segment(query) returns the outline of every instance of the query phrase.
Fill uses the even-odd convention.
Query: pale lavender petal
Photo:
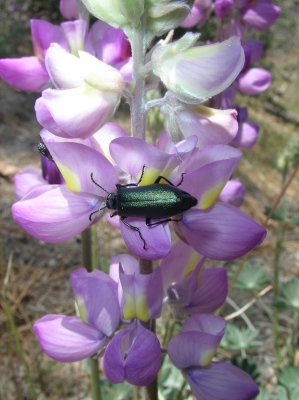
[[[24,197],[31,190],[38,186],[44,185],[48,184],[42,176],[41,171],[36,168],[32,167],[26,167],[17,173],[14,177],[15,191],[17,199],[20,199]]]
[[[134,324],[128,328],[120,331],[110,342],[107,347],[104,355],[103,366],[105,374],[112,383],[119,383],[125,380],[134,385],[143,386],[150,384],[156,376],[160,367],[161,361],[161,351],[159,342],[156,335],[139,324]]]
[[[31,31],[32,39],[35,55],[40,59],[44,59],[46,51],[52,43],[56,43],[63,47],[63,48],[68,49],[67,42],[63,32],[62,27],[54,25],[49,22],[43,20],[31,19],[30,22]]]
[[[117,68],[121,74],[123,78],[126,82],[130,82],[132,81],[133,65],[133,59],[134,58],[130,57],[128,59],[120,63],[115,64],[115,68]]]
[[[188,137],[191,135],[196,135],[198,139],[197,147],[202,148],[207,145],[220,144],[227,144],[231,142],[236,135],[238,130],[237,115],[236,110],[217,110],[207,107],[201,106],[193,111],[184,111],[177,113],[177,122],[184,136]]]
[[[240,181],[232,179],[233,180],[229,180],[221,192],[219,198],[219,200],[233,205],[237,207],[241,206],[243,202],[245,193],[245,188],[243,184]]]
[[[75,192],[81,192],[93,194],[93,195],[106,198],[107,194],[116,190],[115,186],[118,180],[116,172],[114,168],[102,154],[91,148],[82,144],[69,142],[61,142],[45,141],[46,144],[59,169],[63,176],[69,188],[70,189]],[[105,189],[104,191],[94,183],[91,178],[91,174],[93,174],[93,180]]]
[[[201,279],[195,292],[192,294],[190,303],[185,307],[188,314],[210,313],[215,311],[224,304],[228,291],[228,281],[227,272],[225,268],[207,268],[202,272]]]
[[[28,57],[0,59],[0,78],[16,89],[25,91],[30,92],[40,92],[46,85],[49,80],[48,74],[42,62],[41,63],[37,57],[31,56],[33,57]]]
[[[181,369],[193,366],[207,366],[210,362],[215,353],[224,333],[226,323],[224,319],[210,314],[203,314],[190,317],[189,318],[182,327],[182,331],[171,339],[168,345],[168,353],[171,360],[176,366]]]
[[[104,125],[113,113],[119,99],[117,94],[111,92],[105,93],[87,86],[78,88],[63,90],[57,90],[49,89],[44,91],[42,95],[42,104],[39,103],[39,98],[36,104],[36,115],[39,123],[45,128],[59,136],[70,138],[81,138],[85,139],[93,134]]]
[[[137,182],[144,165],[146,166],[140,185],[145,185],[152,184],[159,175],[161,175],[167,178],[172,170],[180,163],[180,159],[174,154],[168,154],[163,152],[156,147],[138,138],[126,137],[121,137],[112,141],[110,145],[110,152],[113,158],[119,167],[132,176],[133,182]]]
[[[92,356],[96,354],[99,349],[104,345],[104,335],[94,328],[84,323],[77,317],[70,317],[62,315],[55,315],[50,314],[45,316],[34,323],[33,330],[43,351],[50,357],[60,362],[72,362],[79,361]]]
[[[279,6],[275,5],[270,2],[266,1],[259,1],[253,4],[255,5],[249,7],[243,15],[243,21],[249,26],[254,28],[263,30],[267,29],[276,21],[280,14],[281,10]]]
[[[16,223],[21,226],[24,230],[37,239],[50,243],[59,243],[72,238],[80,233],[90,225],[89,215],[100,208],[100,202],[98,197],[85,194],[75,194],[67,188],[61,185],[57,186],[53,185],[44,185],[31,190],[29,194],[12,206],[12,215]]]
[[[258,387],[249,375],[240,369],[228,363],[219,362],[213,363],[204,368],[188,368],[185,372],[187,380],[196,399],[201,400],[253,400],[258,395],[259,391]]]
[[[252,121],[245,121],[247,122],[239,123],[239,129],[237,135],[233,141],[232,144],[242,148],[247,148],[249,149],[253,147],[257,141],[259,132],[259,126],[256,122]]]
[[[75,21],[68,21],[61,24],[61,26],[66,37],[70,48],[71,53],[77,55],[80,50],[84,50],[84,47],[85,39],[87,32],[88,28],[87,23],[85,20],[79,19]]]
[[[117,284],[106,274],[101,271],[97,270],[88,273],[85,269],[81,268],[76,270],[72,273],[70,278],[73,291],[79,306],[79,307],[83,307],[84,320],[101,332],[108,336],[110,336],[117,328],[120,322],[120,311],[117,294]]]
[[[183,220],[178,223],[181,232],[191,246],[202,254],[210,258],[220,260],[229,260],[240,257],[261,243],[264,239],[266,235],[266,230],[252,219],[237,208],[225,203],[218,203],[208,210],[202,211],[193,209],[188,211],[183,214]]]
[[[238,77],[237,84],[237,88],[243,93],[249,95],[256,95],[261,93],[267,90],[271,84],[272,80],[272,76],[270,72],[262,68],[252,68],[247,71],[243,73]]]
[[[198,199],[198,207],[203,210],[212,206],[218,198],[219,195],[240,159],[242,154],[238,151],[230,158],[209,163],[210,164],[205,165],[190,173],[186,173],[181,188]],[[197,183],[200,182],[200,185]]]
[[[135,218],[131,217],[125,219],[125,222],[139,229],[145,242],[145,250],[144,247],[144,243],[137,231],[125,225],[123,221],[121,221],[120,226],[123,238],[129,250],[135,255],[145,259],[157,259],[165,257],[169,252],[171,248],[171,239],[169,225],[165,223],[150,227],[146,226],[144,218]]]
[[[119,283],[119,271],[120,263],[123,270],[126,274],[133,274],[138,273],[140,272],[139,261],[134,257],[128,254],[120,254],[111,257],[109,269],[109,276],[117,283]]]

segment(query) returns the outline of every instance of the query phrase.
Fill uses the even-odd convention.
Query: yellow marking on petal
[[[216,110],[212,108],[200,105],[195,108],[196,112],[203,116],[209,117],[215,115],[217,111],[218,111],[222,112],[220,110]]]
[[[67,184],[68,188],[74,192],[76,192],[80,191],[81,186],[80,185],[80,181],[78,177],[73,173],[74,172],[64,165],[58,162],[56,162],[56,164]]]
[[[199,204],[199,208],[202,209],[206,209],[212,206],[215,202],[219,196],[220,193],[225,185],[225,182],[220,182],[220,183],[208,190],[204,193],[200,200]]]
[[[211,361],[214,355],[214,350],[209,349],[207,350],[206,350],[200,358],[199,366],[207,366]]]
[[[201,256],[197,253],[193,251],[192,251],[187,262],[183,271],[183,276],[185,277],[191,273],[195,268],[199,261],[200,257]]]
[[[146,322],[150,320],[149,311],[147,304],[146,299],[144,296],[140,296],[142,297],[139,297],[136,303],[136,317],[140,320],[144,322]]]
[[[75,305],[76,313],[80,318],[83,322],[88,322],[88,313],[85,304],[84,300],[79,297],[76,297],[75,301]]]
[[[139,186],[144,186],[149,185],[154,183],[157,178],[160,174],[160,170],[157,169],[152,167],[145,167],[144,172],[142,179],[142,180],[139,184]],[[139,181],[142,172],[140,170],[140,173],[138,179]]]
[[[133,297],[128,294],[125,294],[123,312],[124,318],[125,320],[129,320],[134,318],[136,317],[136,313],[135,304]]]

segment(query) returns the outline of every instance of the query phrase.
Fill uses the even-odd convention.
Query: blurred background
[[[267,223],[268,236],[262,246],[246,257],[226,264],[231,276],[231,289],[228,303],[222,311],[222,315],[229,315],[234,325],[229,325],[219,356],[230,360],[251,374],[262,389],[261,400],[294,400],[299,398],[299,348],[298,339],[299,317],[299,172],[297,173],[299,162],[299,0],[285,0],[281,5],[282,15],[269,31],[255,33],[255,37],[264,41],[266,52],[261,65],[273,73],[273,82],[269,90],[259,96],[241,97],[237,103],[249,107],[249,116],[260,125],[259,140],[253,149],[245,152],[236,175],[246,186],[246,195],[243,209],[261,223]],[[84,363],[60,364],[48,359],[40,350],[31,329],[32,323],[46,313],[73,314],[73,301],[68,280],[69,273],[81,264],[81,247],[80,238],[56,245],[47,245],[30,237],[11,220],[10,207],[15,200],[13,177],[16,172],[29,165],[38,166],[40,157],[36,147],[40,128],[35,120],[34,103],[38,96],[15,91],[0,81],[0,186],[1,190],[0,251],[0,399],[87,399],[90,385],[87,368]],[[58,8],[58,0],[0,0],[0,58],[32,55],[29,18],[42,19],[59,24],[62,20]],[[126,251],[118,232],[109,228],[105,222],[100,222],[97,231],[100,253],[99,263],[106,268],[110,256],[116,251]],[[161,399],[190,399],[188,389],[178,386],[179,378],[169,365],[165,364],[161,380]],[[111,385],[103,383],[108,399],[131,399],[130,388],[125,385]],[[115,117],[125,128],[129,127],[128,115],[124,106]],[[267,214],[278,198],[281,202],[267,222]],[[241,309],[248,306],[245,315]],[[287,191],[282,192],[287,183]]]

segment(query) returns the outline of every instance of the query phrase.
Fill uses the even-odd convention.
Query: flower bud
[[[147,0],[148,9],[147,13],[148,17],[147,22],[147,29],[155,35],[161,35],[166,32],[178,26],[181,21],[184,20],[189,13],[190,12],[193,1],[191,0],[178,1],[174,0]]]
[[[188,103],[196,103],[201,102],[221,92],[231,85],[241,71],[244,64],[244,53],[238,37],[232,37],[220,43],[216,43],[209,45],[192,47],[199,36],[190,33],[185,35],[179,40],[170,44],[162,44],[154,50],[152,55],[153,73],[160,77],[166,87],[170,90],[181,100]]]
[[[97,18],[102,20],[115,27],[125,27],[129,25],[135,25],[140,19],[143,13],[144,7],[144,0],[82,0],[83,4],[85,5],[89,12]]]

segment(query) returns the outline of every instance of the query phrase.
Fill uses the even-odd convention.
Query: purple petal
[[[193,250],[190,246],[179,240],[176,244],[173,245],[170,252],[162,261],[159,268],[161,269],[164,289],[165,291],[169,288],[171,284],[179,281],[192,272],[198,263],[200,256],[198,253]]]
[[[219,362],[217,363],[212,363],[208,366],[204,368],[189,368],[185,371],[187,380],[193,393],[198,400],[252,400],[258,395],[259,391],[257,386],[249,375],[240,369],[228,363]]]
[[[244,199],[245,189],[244,185],[239,181],[237,180],[229,180],[225,186],[220,194],[219,199],[222,202],[231,204],[239,208],[242,204]]]
[[[106,198],[108,193],[115,191],[115,186],[118,180],[115,169],[103,155],[95,150],[79,143],[45,141],[48,148],[67,184],[70,189],[75,192],[81,192],[93,194],[93,195]],[[94,183],[91,178],[92,173],[94,181],[104,188],[106,191],[103,190]]]
[[[261,93],[267,90],[271,84],[272,80],[272,76],[270,72],[264,69],[260,68],[252,68],[243,73],[238,77],[237,84],[238,89],[243,93],[249,95],[256,95]]]
[[[228,283],[227,272],[225,268],[207,268],[202,272],[201,279],[194,293],[192,294],[190,303],[185,307],[186,311],[190,314],[209,313],[214,312],[220,307],[224,304],[228,291]]]
[[[156,376],[160,367],[161,361],[161,354],[160,345],[156,335],[139,324],[134,324],[128,328],[120,331],[111,341],[107,347],[104,355],[103,366],[105,374],[112,383],[119,383],[125,380],[134,385],[143,386],[150,384]]]
[[[235,156],[228,159],[216,161],[201,167],[190,173],[186,173],[182,185],[182,189],[189,193],[193,196],[198,199],[198,205],[199,209],[206,209],[212,206],[218,198],[219,195],[240,159],[242,155],[238,150],[235,154]],[[197,185],[199,181],[201,185]]]
[[[32,40],[35,54],[39,59],[44,59],[46,51],[52,43],[56,43],[68,50],[67,42],[62,29],[60,26],[57,26],[43,20],[31,19],[30,23],[31,29]]]
[[[144,165],[146,166],[142,180],[139,185],[145,185],[152,184],[159,175],[168,177],[170,172],[179,164],[180,160],[176,155],[164,153],[156,147],[140,139],[129,137],[121,137],[112,141],[110,145],[110,152],[113,158],[119,167],[132,176],[133,182],[137,182]]]
[[[246,50],[249,52],[250,58],[250,63],[253,64],[257,63],[263,57],[264,53],[264,45],[262,41],[254,39],[250,39],[243,45],[245,52]]]
[[[247,122],[239,123],[239,129],[237,135],[233,141],[232,144],[242,148],[248,148],[248,149],[252,148],[255,144],[258,138],[259,130],[259,125],[253,121],[245,121]]]
[[[180,24],[183,28],[189,28],[194,26],[198,24],[203,24],[208,16],[210,11],[210,7],[212,3],[212,0],[208,0],[203,2],[199,1],[195,2],[193,6],[192,7],[191,11],[188,15]]]
[[[98,270],[88,273],[83,267],[74,271],[71,275],[71,283],[73,291],[79,306],[79,308],[83,306],[82,312],[86,314],[84,319],[92,326],[109,337],[117,328],[120,322],[120,312],[117,294],[117,285],[108,275]]]
[[[139,229],[142,236],[145,242],[145,250],[144,247],[144,243],[137,231],[132,228],[125,225],[123,221],[121,221],[120,226],[123,238],[129,250],[135,255],[145,259],[157,259],[165,257],[169,252],[171,248],[171,239],[169,227],[167,223],[160,224],[152,227],[147,227],[144,218],[139,218],[132,217],[126,218],[125,222]]]
[[[43,178],[41,174],[40,170],[37,169],[33,167],[26,167],[17,173],[14,177],[15,191],[17,199],[21,199],[33,189],[38,186],[45,185],[48,183]]]
[[[168,353],[171,360],[176,366],[181,369],[193,366],[205,366],[209,364],[215,353],[224,333],[226,323],[223,318],[207,314],[203,314],[201,315],[193,316],[188,319],[183,326],[182,331],[171,339],[168,346]]]
[[[111,257],[109,269],[109,276],[117,283],[119,283],[119,271],[120,263],[123,270],[126,274],[136,274],[140,272],[139,261],[134,257],[128,254],[120,254]]]
[[[251,5],[243,15],[243,21],[251,27],[258,29],[264,30],[269,28],[276,20],[279,17],[281,9],[276,5],[270,3],[272,2],[264,1],[259,1],[252,6]]]
[[[193,209],[184,213],[182,222],[178,223],[181,232],[191,246],[202,254],[210,258],[218,260],[230,260],[242,256],[262,242],[266,235],[266,230],[252,219],[238,209],[230,205],[222,203],[218,203],[208,210],[202,211]]]
[[[214,6],[214,10],[217,17],[222,19],[223,18],[224,18],[229,14],[233,7],[233,0],[215,0]]]
[[[94,328],[84,323],[77,317],[70,317],[62,315],[50,315],[45,316],[34,323],[33,330],[43,351],[50,357],[60,362],[72,362],[79,361],[92,356],[96,354],[97,352],[104,344],[103,340],[104,336]]]
[[[34,57],[26,57],[11,59],[0,59],[0,78],[16,89],[25,91],[30,92],[40,92],[46,85],[49,80],[48,74],[45,68],[38,58],[33,56]]]
[[[89,215],[100,208],[100,203],[98,197],[86,194],[75,194],[64,186],[46,185],[35,188],[23,199],[15,203],[12,207],[12,214],[16,223],[21,226],[24,230],[37,239],[50,243],[59,243],[72,238],[85,229],[90,225]]]
[[[149,274],[140,274],[139,271],[134,273],[125,273],[121,271],[119,276],[122,289],[121,302],[121,306],[123,313],[124,319],[128,320],[136,318],[144,322],[147,322],[151,319],[160,317],[163,298],[163,292],[161,272],[159,268]]]
[[[59,9],[61,14],[67,19],[75,19],[79,17],[78,3],[77,0],[60,0]]]

